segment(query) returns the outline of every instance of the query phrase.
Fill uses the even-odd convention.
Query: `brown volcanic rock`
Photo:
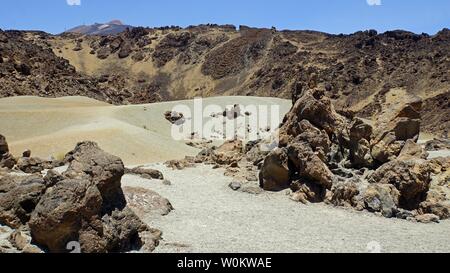
[[[288,188],[290,184],[290,173],[288,163],[288,157],[286,149],[275,149],[266,157],[262,166],[261,171],[259,175],[260,185],[264,190],[271,191],[276,191],[283,190]]]
[[[37,243],[46,247],[52,252],[61,252],[66,251],[66,244],[71,241],[78,241],[83,225],[89,226],[89,224],[96,216],[98,221],[98,217],[102,209],[102,198],[99,190],[87,180],[66,179],[60,182],[45,194],[33,213],[32,217],[29,224],[33,238]],[[101,235],[94,239],[100,243],[103,250],[106,246],[106,241],[101,240]],[[95,249],[82,249],[85,251],[95,251]],[[102,230],[97,231],[102,233]]]
[[[363,195],[363,199],[366,209],[373,212],[380,212],[383,216],[388,218],[396,216],[398,210],[400,194],[394,185],[386,184],[371,184],[366,190]]]
[[[121,178],[124,173],[123,162],[118,158],[108,154],[101,150],[95,142],[83,142],[76,145],[75,149],[66,155],[66,161],[71,163],[62,177],[45,177],[46,181],[56,183],[48,183],[49,187],[43,195],[32,213],[28,223],[33,240],[51,252],[65,252],[68,243],[74,241],[80,244],[82,252],[92,253],[105,252],[120,252],[138,249],[146,245],[148,250],[153,250],[159,239],[160,233],[151,229],[140,220],[127,205],[125,197],[121,187]]]
[[[295,201],[300,202],[304,204],[311,203],[315,203],[324,202],[326,195],[326,189],[323,187],[315,183],[299,181],[295,181],[289,186],[293,192],[291,199]]]
[[[214,162],[220,165],[229,165],[233,163],[236,163],[242,159],[244,150],[243,143],[241,140],[233,140],[231,141],[227,141],[219,147],[216,149],[212,151],[211,158]]]
[[[327,189],[331,189],[333,181],[334,176],[327,166],[311,148],[305,143],[293,143],[287,147],[287,153],[290,161],[295,167],[290,170],[295,172],[301,177],[305,178]]]
[[[332,189],[331,200],[327,200],[335,206],[352,207],[357,207],[359,202],[358,200],[358,196],[360,192],[359,186],[354,181],[351,180],[343,182],[334,184]]]
[[[399,160],[408,160],[416,158],[423,159],[427,159],[429,155],[429,153],[424,150],[421,145],[417,144],[417,143],[410,139],[405,143],[405,144],[398,157]]]
[[[327,133],[323,130],[320,130],[312,125],[309,121],[305,119],[300,121],[301,122],[296,122],[297,118],[295,116],[293,119],[286,122],[281,129],[279,134],[280,142],[280,146],[284,147],[293,142],[305,142],[309,144],[315,151],[320,151],[323,156],[324,156],[330,152],[331,141],[330,140]]]
[[[398,102],[399,106],[397,108],[393,107],[393,110],[387,109],[382,113],[375,127],[375,136],[372,142],[372,155],[374,159],[381,163],[385,163],[396,158],[400,153],[404,146],[406,141],[409,140],[417,141],[419,137],[421,120],[420,121],[420,116],[422,104],[422,100],[416,99],[415,100],[407,103]]]
[[[14,228],[18,228],[28,222],[33,211],[39,202],[47,187],[43,179],[37,176],[32,176],[24,178],[11,176],[0,176],[0,224]]]
[[[431,178],[430,179],[431,172],[431,168],[428,162],[418,159],[414,160],[396,160],[386,163],[374,172],[369,178],[369,183],[388,184],[392,184],[400,191],[400,207],[407,209],[417,209],[419,204],[425,199],[427,193],[430,188]]]
[[[94,142],[82,142],[76,145],[74,150],[68,153],[65,158],[65,161],[70,163],[69,167],[63,175],[72,179],[85,179],[93,182],[97,187],[101,193],[104,204],[108,207],[122,206],[126,204],[121,187],[121,177],[125,174],[125,169],[121,159],[105,152]]]
[[[290,112],[286,116],[284,123],[280,130],[280,135],[292,135],[299,131],[297,123],[303,120],[308,120],[312,125],[321,130],[324,130],[327,134],[338,136],[344,132],[346,124],[346,120],[336,112],[329,98],[325,97],[323,92],[319,90],[312,90],[304,92],[294,105]]]

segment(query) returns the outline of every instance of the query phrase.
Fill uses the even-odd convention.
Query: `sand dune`
[[[186,155],[194,155],[198,153],[197,149],[188,146],[182,141],[175,141],[171,135],[171,124],[164,119],[164,112],[170,110],[176,105],[183,104],[192,109],[194,104],[192,100],[141,105],[115,106],[84,97],[69,97],[53,99],[33,97],[15,97],[0,99],[0,133],[6,136],[11,150],[14,155],[19,155],[26,149],[32,150],[33,155],[43,158],[60,158],[80,141],[89,140],[98,142],[103,149],[110,153],[121,157],[127,165],[161,162],[166,160],[182,158]],[[291,105],[290,101],[272,98],[248,97],[220,97],[203,99],[204,105],[215,104],[223,107],[235,104],[280,105],[280,118],[288,111]]]

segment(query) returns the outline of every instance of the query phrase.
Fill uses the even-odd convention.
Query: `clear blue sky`
[[[277,0],[127,0],[2,0],[0,5],[1,9],[0,24],[0,29],[42,30],[52,33],[59,33],[67,29],[78,25],[109,21],[113,19],[120,19],[125,23],[137,26],[157,26],[174,25],[185,26],[206,23],[245,25],[257,27],[269,27],[274,26],[280,29],[296,29],[301,30],[308,29],[334,33],[352,33],[359,30],[374,29],[381,31],[397,29],[403,29],[419,33],[425,32],[433,34],[445,27],[450,28],[450,0]],[[67,1],[81,1],[81,5],[68,6]],[[367,1],[377,2],[381,1],[381,5],[369,5]]]

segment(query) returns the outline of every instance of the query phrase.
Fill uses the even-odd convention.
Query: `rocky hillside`
[[[183,29],[176,27],[154,28],[134,28],[113,36],[100,36],[69,33],[56,36],[34,32],[0,32],[0,96],[35,95],[50,97],[72,95],[83,95],[116,104],[141,103],[190,98],[197,96],[242,95],[270,96],[297,99],[304,90],[317,87],[327,91],[325,95],[331,98],[338,112],[351,116],[355,113],[363,117],[373,116],[398,95],[414,95],[424,99],[423,117],[427,119],[424,128],[427,132],[441,133],[450,127],[449,95],[450,91],[450,30],[445,29],[433,36],[402,31],[392,31],[380,34],[375,31],[360,32],[350,35],[333,35],[310,31],[278,31],[274,29],[258,29],[242,26],[238,29],[229,25],[200,25]]]

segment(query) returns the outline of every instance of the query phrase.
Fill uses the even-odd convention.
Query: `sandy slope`
[[[138,164],[160,162],[172,159],[182,158],[186,155],[197,155],[198,150],[188,146],[182,142],[174,141],[171,135],[171,124],[164,119],[163,113],[180,104],[193,108],[193,101],[170,102],[144,105],[120,106],[112,106],[105,103],[82,97],[72,97],[53,99],[30,97],[15,97],[11,98],[0,99],[0,133],[6,136],[13,154],[20,155],[25,149],[31,149],[34,156],[45,158],[53,157],[60,158],[80,141],[89,140],[98,142],[103,149],[122,158],[126,164]],[[239,103],[244,105],[255,104],[270,105],[274,104],[281,105],[280,117],[290,109],[290,101],[271,98],[245,97],[220,97],[204,99],[204,105],[216,104],[222,107]]]
[[[367,252],[371,242],[379,242],[382,252],[450,252],[450,221],[444,221],[439,224],[419,224],[402,220],[381,218],[369,213],[361,213],[327,206],[322,204],[305,206],[289,200],[285,193],[266,193],[255,195],[233,191],[227,187],[233,179],[223,176],[223,170],[213,170],[210,165],[179,171],[170,170],[163,166],[157,164],[150,167],[161,170],[172,183],[170,187],[157,180],[146,180],[127,174],[122,180],[124,186],[144,187],[153,190],[170,200],[175,209],[167,216],[145,219],[149,224],[162,230],[164,239],[156,252],[224,252],[228,253],[241,252]]]

